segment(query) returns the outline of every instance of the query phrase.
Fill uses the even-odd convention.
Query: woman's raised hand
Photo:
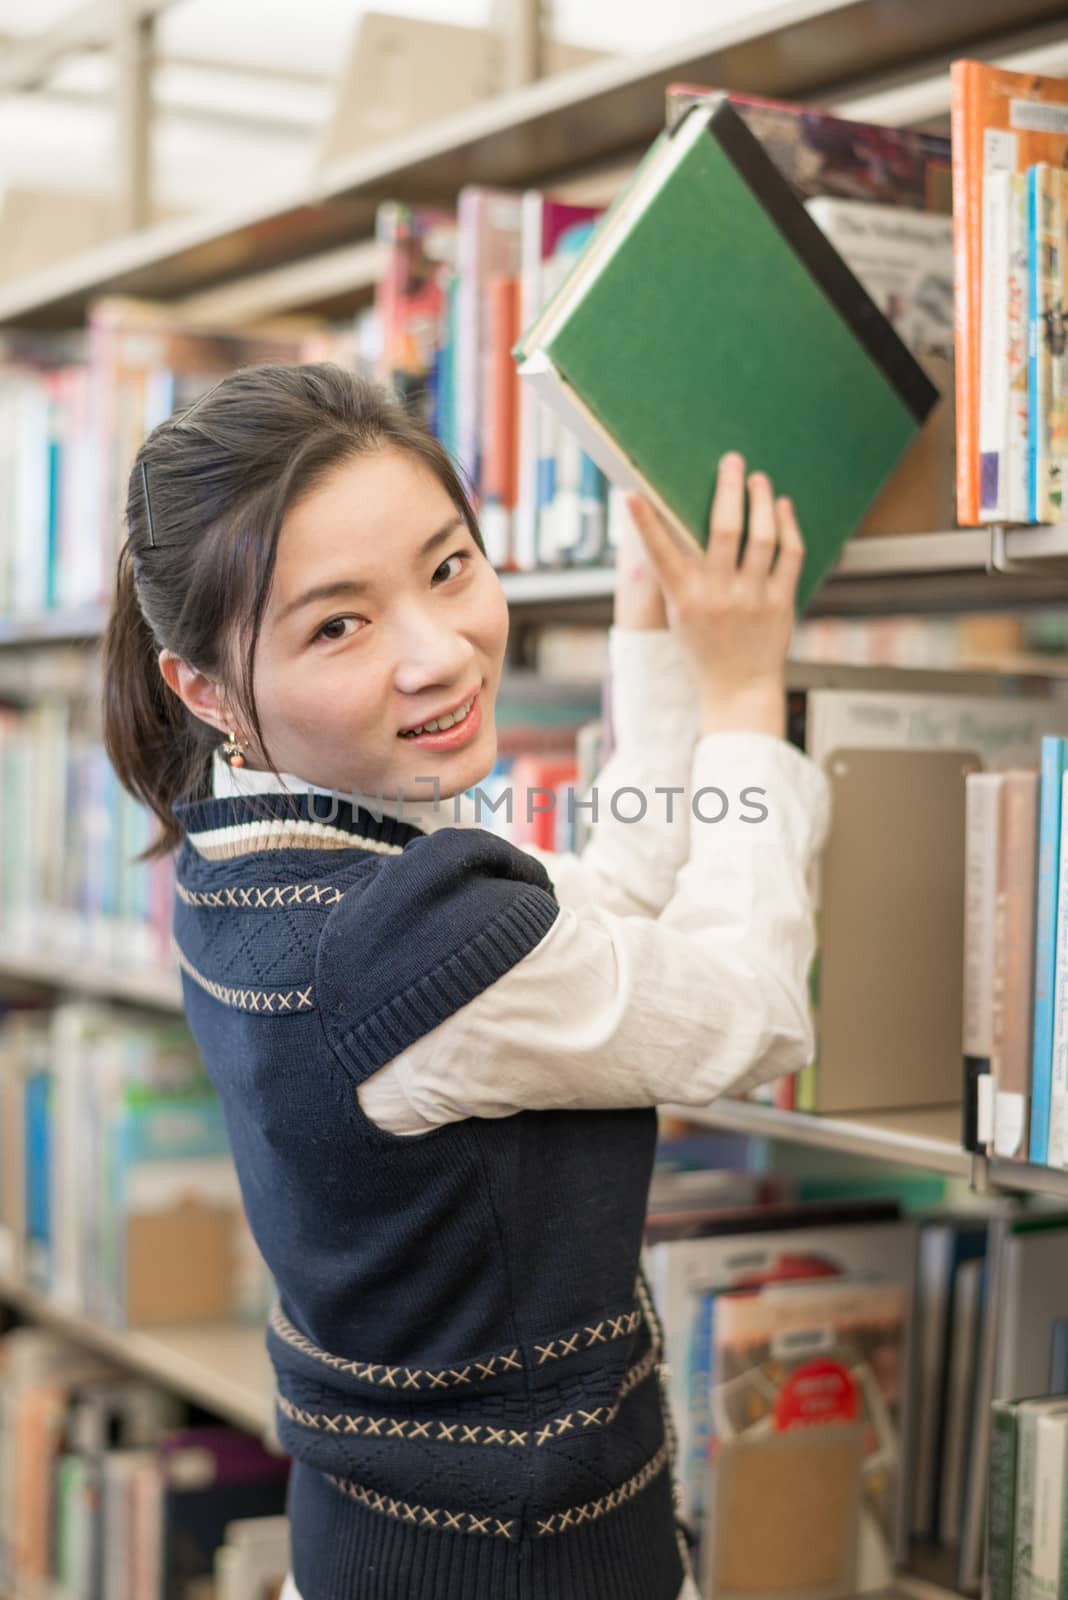
[[[720,460],[706,549],[686,550],[649,501],[637,494],[627,500],[663,590],[669,622],[677,630],[691,662],[700,701],[702,733],[731,729],[769,732],[783,737],[785,730],[785,662],[793,631],[796,588],[805,548],[790,499],[774,497],[770,478],[760,471],[746,477],[744,459],[733,451]],[[749,523],[745,554],[739,563],[738,552],[745,519],[746,488],[749,494]]]

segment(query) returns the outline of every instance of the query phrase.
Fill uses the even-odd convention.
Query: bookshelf
[[[387,194],[430,203],[453,197],[464,182],[513,186],[559,179],[638,151],[662,126],[664,86],[675,79],[718,83],[760,94],[848,106],[848,98],[944,71],[954,53],[991,54],[1063,37],[1063,10],[1058,0],[976,0],[965,6],[933,6],[925,0],[785,0],[782,4],[640,57],[600,61],[568,70],[322,168],[304,183],[280,192],[271,206],[240,207],[212,216],[177,219],[135,232],[0,289],[0,323],[55,326],[82,316],[89,298],[108,291],[170,301],[370,238],[377,201]]]
[[[941,613],[1012,610],[1028,605],[1050,606],[1068,603],[1068,526],[982,528],[854,539],[845,549],[805,614],[812,617],[869,615],[924,611]],[[595,609],[599,620],[609,621],[616,576],[612,567],[576,566],[538,572],[503,572],[501,585],[511,611],[520,621],[536,610],[564,617],[579,607]],[[77,613],[0,619],[0,648],[69,643],[99,639],[107,617],[103,607],[89,607]]]
[[[389,195],[424,202],[451,201],[462,183],[516,185],[572,179],[633,157],[661,125],[664,86],[675,79],[723,83],[754,93],[815,100],[840,111],[892,121],[916,80],[945,77],[949,60],[960,52],[984,57],[1066,36],[1060,0],[974,0],[966,7],[933,6],[926,0],[788,0],[773,9],[639,59],[602,61],[555,76],[330,166],[271,202],[146,228],[21,281],[0,285],[0,324],[43,327],[77,323],[97,294],[121,293],[171,301],[177,313],[213,327],[299,309],[325,313],[349,308],[370,296],[380,265],[371,234],[378,200]],[[813,616],[1000,610],[1068,603],[1068,524],[1060,527],[971,529],[856,540],[847,548],[810,611]],[[815,1116],[725,1097],[706,1107],[665,1106],[665,1112],[711,1128],[842,1152],[967,1180],[975,1190],[1042,1194],[1068,1200],[1068,1173],[974,1156],[960,1147],[958,1107],[860,1117]],[[261,1329],[223,1325],[114,1332],[57,1306],[25,1286],[0,1276],[0,1300],[258,1434],[270,1430],[269,1373]],[[127,972],[30,953],[0,944],[0,972],[71,992],[104,996],[176,1014],[183,1008],[177,975]],[[523,624],[583,615],[609,621],[615,580],[611,568],[503,574],[508,605]],[[0,645],[11,650],[97,641],[105,620],[101,610],[0,622]],[[917,1600],[947,1600],[952,1588],[902,1573],[893,1592]],[[941,117],[948,105],[948,76],[942,98],[928,96],[916,119]],[[1037,660],[1029,665],[1038,675],[1060,675]]]
[[[46,1326],[112,1360],[161,1383],[240,1427],[262,1436],[271,1428],[273,1383],[261,1328],[222,1323],[114,1331],[61,1306],[17,1281],[0,1275],[0,1299],[38,1324]]]

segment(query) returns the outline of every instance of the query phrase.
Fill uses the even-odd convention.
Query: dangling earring
[[[232,767],[244,767],[245,759],[240,749],[249,747],[249,740],[239,739],[236,730],[230,730],[229,737],[223,742],[222,749],[225,756],[227,756]]]

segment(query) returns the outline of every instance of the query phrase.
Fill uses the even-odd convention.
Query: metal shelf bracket
[[[1004,525],[994,524],[989,527],[990,539],[987,561],[987,572],[1032,577],[1036,575],[1045,574],[1063,579],[1068,575],[1068,564],[1063,557],[1032,558],[1017,560],[1007,554],[1007,530]]]

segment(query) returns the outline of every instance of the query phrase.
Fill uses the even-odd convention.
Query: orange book
[[[519,281],[517,277],[493,276],[487,286],[487,357],[484,375],[483,498],[485,502],[497,504],[510,512],[516,504],[518,469],[518,439],[517,426],[519,385],[518,368],[511,353],[521,331],[519,312]]]
[[[960,524],[974,527],[980,524],[979,432],[982,196],[984,172],[998,169],[1021,172],[1040,160],[1062,166],[1068,157],[1068,79],[1012,72],[975,61],[963,60],[952,63],[952,135],[956,342],[957,511]]]

